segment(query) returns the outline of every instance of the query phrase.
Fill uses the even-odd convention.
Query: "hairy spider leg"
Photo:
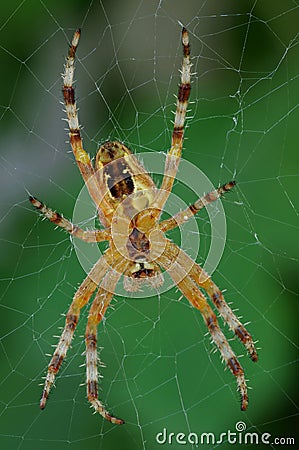
[[[191,205],[184,210],[179,212],[171,217],[159,223],[159,229],[164,232],[168,231],[184,223],[201,210],[211,203],[217,200],[227,192],[231,190],[235,185],[235,180],[225,184],[217,189],[210,192],[201,197],[197,200]]]
[[[111,236],[110,230],[106,229],[83,230],[83,229],[75,225],[58,213],[49,208],[44,204],[34,197],[30,195],[29,200],[36,209],[46,218],[60,227],[73,236],[86,242],[92,243],[97,242],[101,242],[106,240],[110,240]]]
[[[82,30],[78,29],[75,32],[71,43],[66,61],[64,73],[62,76],[63,80],[63,95],[66,109],[69,131],[70,143],[79,169],[92,199],[97,207],[97,211],[102,224],[105,226],[109,226],[109,222],[102,211],[99,206],[103,200],[100,187],[92,163],[88,154],[84,149],[80,129],[77,106],[76,108],[75,94],[73,86],[74,70],[75,56]]]
[[[228,343],[226,338],[219,326],[216,316],[209,305],[206,299],[190,275],[191,261],[192,266],[196,265],[202,270],[199,266],[192,261],[179,247],[168,240],[165,251],[159,258],[157,262],[165,269],[183,294],[189,301],[192,305],[200,311],[213,340],[219,350],[222,357],[232,373],[236,378],[239,391],[241,395],[241,410],[246,410],[248,405],[248,399],[247,388],[244,371],[235,354]],[[248,349],[248,347],[240,336],[240,330],[239,326],[233,330]],[[251,336],[246,332],[252,346],[254,347]],[[185,275],[182,275],[182,267],[186,270]],[[252,358],[254,362],[258,358]],[[220,308],[222,314],[224,309]],[[203,287],[202,282],[199,286]],[[241,325],[244,330],[246,329]]]
[[[92,405],[96,412],[100,413],[104,418],[114,424],[124,424],[123,420],[112,415],[108,412],[98,397],[98,365],[97,342],[97,329],[99,324],[102,320],[109,305],[112,299],[116,285],[123,271],[127,268],[129,261],[124,261],[122,257],[120,261],[114,265],[112,269],[107,272],[90,308],[85,336],[86,348],[86,368],[87,396],[90,403]]]
[[[209,297],[212,301],[224,321],[246,348],[251,359],[255,362],[258,360],[258,356],[252,337],[236,316],[228,304],[227,304],[221,291],[206,272],[197,264],[194,263],[189,273],[191,279],[206,291]]]
[[[246,348],[250,357],[254,362],[258,360],[258,356],[254,344],[252,337],[236,316],[225,300],[221,291],[213,281],[209,275],[184,252],[175,245],[171,241],[167,240],[166,249],[167,254],[178,260],[182,267],[188,268],[188,276],[197,284],[206,291],[209,297],[212,301],[224,321]]]
[[[108,250],[96,263],[93,267],[76,292],[73,299],[66,316],[65,325],[57,346],[51,359],[49,364],[40,403],[40,408],[44,409],[52,386],[70,345],[78,322],[81,308],[87,303],[106,272],[109,268],[112,261],[112,253]]]
[[[171,147],[166,156],[166,160],[164,170],[164,175],[161,187],[154,201],[153,208],[157,208],[156,216],[159,217],[172,189],[179,165],[182,152],[185,119],[189,100],[191,85],[190,80],[191,74],[190,49],[189,38],[187,30],[183,27],[182,34],[183,58],[181,72],[181,82],[179,86],[174,123],[174,127],[172,137]]]

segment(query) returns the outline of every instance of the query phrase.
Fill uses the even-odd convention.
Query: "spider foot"
[[[125,423],[126,422],[122,419],[115,417],[108,412],[98,398],[91,398],[89,397],[88,399],[95,411],[102,415],[103,418],[114,424],[121,425]]]
[[[55,373],[51,371],[50,370],[47,374],[46,379],[44,385],[44,387],[40,401],[40,409],[42,410],[45,408],[47,400],[49,396],[50,390],[55,380]]]
[[[248,406],[248,398],[246,395],[246,398],[243,398],[241,395],[241,411],[246,411]]]
[[[241,410],[244,411],[247,409],[248,405],[248,397],[246,380],[244,374],[244,372],[241,366],[236,357],[231,357],[227,362],[228,367],[236,378],[239,392],[240,392],[241,398]]]

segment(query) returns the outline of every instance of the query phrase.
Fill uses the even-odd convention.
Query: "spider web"
[[[278,448],[286,441],[274,442],[274,438],[296,437],[298,410],[297,382],[298,352],[297,326],[298,308],[298,145],[297,141],[299,84],[298,19],[299,10],[297,1],[170,1],[50,2],[23,1],[1,3],[1,198],[1,401],[0,444],[5,449],[103,449],[211,448],[232,446],[227,436],[217,443],[220,433],[242,431],[271,434],[270,448]],[[82,182],[66,140],[61,102],[61,73],[68,42],[75,27],[83,28],[76,69],[78,106],[85,148],[94,155],[99,144],[108,139],[120,139],[138,153],[165,152],[169,147],[181,57],[180,31],[182,23],[189,29],[191,43],[193,70],[192,96],[183,157],[201,169],[215,186],[235,178],[238,187],[223,200],[227,225],[226,245],[220,262],[213,274],[213,279],[237,309],[261,348],[259,363],[253,364],[245,355],[241,360],[251,387],[248,412],[241,412],[234,379],[221,363],[211,344],[201,317],[175,289],[146,298],[116,297],[99,329],[100,356],[103,362],[100,397],[110,410],[127,421],[124,426],[113,426],[89,410],[85,394],[84,348],[84,331],[88,310],[84,308],[76,334],[45,411],[41,412],[38,407],[42,381],[52,348],[73,295],[85,274],[76,256],[76,243],[32,211],[26,195],[30,192],[71,219]],[[198,263],[204,263],[211,243],[210,216],[204,211],[196,219],[200,240]],[[189,204],[197,198],[187,183],[176,182],[174,194]],[[177,244],[184,237],[191,253],[194,230],[183,231],[181,236],[176,232],[169,235]],[[214,433],[215,441],[194,443],[190,434]],[[232,338],[231,344],[237,355],[246,354],[240,343]],[[168,442],[160,445],[155,437],[165,429]],[[94,216],[81,221],[87,227]],[[178,443],[189,437],[191,442]],[[226,328],[226,337],[233,338]]]

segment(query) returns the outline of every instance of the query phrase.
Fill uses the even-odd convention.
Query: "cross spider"
[[[241,396],[241,409],[246,410],[248,403],[247,387],[243,369],[227,341],[218,324],[217,318],[200,289],[205,291],[224,321],[245,346],[252,360],[257,361],[257,353],[251,336],[226,303],[221,292],[204,270],[183,251],[167,238],[164,233],[180,225],[210,203],[216,200],[236,184],[232,181],[203,196],[187,208],[166,220],[159,221],[162,210],[171,192],[181,158],[185,117],[190,93],[190,51],[188,31],[183,27],[182,34],[183,58],[171,146],[167,154],[161,188],[158,189],[150,176],[127,147],[118,141],[109,141],[100,146],[93,166],[90,156],[83,148],[73,85],[75,55],[81,33],[79,29],[74,33],[67,57],[63,77],[63,93],[69,128],[70,143],[79,169],[90,195],[96,206],[99,218],[104,228],[93,230],[84,230],[73,224],[30,195],[30,202],[48,219],[74,236],[87,242],[109,241],[109,247],[92,268],[76,292],[67,314],[64,328],[55,351],[49,364],[39,407],[44,408],[52,386],[70,345],[77,325],[81,309],[89,300],[97,288],[97,291],[89,311],[85,335],[86,351],[86,373],[87,397],[93,408],[109,421],[115,424],[123,424],[124,421],[110,414],[98,398],[97,339],[97,329],[112,299],[117,282],[124,274],[124,286],[127,291],[136,291],[142,283],[146,282],[157,288],[164,282],[161,268],[168,273],[181,292],[201,314],[214,342],[218,348],[223,359],[236,379]]]

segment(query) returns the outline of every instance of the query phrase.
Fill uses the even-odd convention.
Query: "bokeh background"
[[[299,92],[298,5],[293,1],[159,1],[26,1],[2,2],[0,8],[0,62],[1,242],[0,448],[10,450],[159,449],[154,437],[165,428],[170,432],[194,433],[235,431],[236,422],[243,421],[250,432],[271,433],[272,437],[295,437],[298,424],[298,109]],[[94,155],[99,143],[109,139],[120,139],[136,152],[165,152],[169,146],[181,55],[180,32],[182,22],[189,29],[192,48],[193,75],[192,96],[183,157],[198,166],[216,186],[233,178],[237,180],[237,188],[223,200],[227,223],[227,241],[222,260],[212,276],[241,316],[261,348],[259,363],[253,364],[246,355],[241,360],[251,387],[249,410],[241,413],[234,380],[214,352],[201,317],[175,289],[162,295],[144,299],[116,298],[99,330],[101,358],[107,365],[102,369],[101,398],[114,413],[127,421],[123,427],[113,426],[92,413],[85,398],[84,375],[84,327],[88,311],[84,309],[72,347],[60,373],[46,409],[42,413],[38,407],[42,379],[54,344],[75,290],[85,275],[76,257],[74,241],[35,214],[27,199],[28,191],[70,218],[82,183],[66,138],[61,101],[61,74],[68,43],[75,28],[81,26],[82,34],[76,68],[77,94],[85,148]],[[203,212],[197,220],[201,240],[198,262],[203,262],[208,251],[210,231],[207,213]],[[188,187],[177,184],[174,191],[189,204],[196,199]],[[246,352],[234,338],[231,343],[238,355]],[[229,443],[201,445],[203,448],[228,447]],[[163,447],[181,448],[181,444],[173,443]],[[174,233],[169,235],[178,243],[181,237]],[[271,448],[282,448],[272,442]]]

